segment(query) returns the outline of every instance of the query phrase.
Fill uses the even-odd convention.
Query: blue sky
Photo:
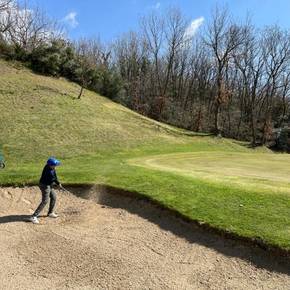
[[[197,0],[107,0],[32,0],[32,2],[43,8],[49,15],[57,19],[62,20],[68,31],[69,37],[76,39],[80,37],[100,37],[102,40],[109,41],[115,38],[122,33],[138,28],[139,17],[153,11],[162,12],[170,7],[179,7],[184,14],[191,20],[204,18],[203,25],[210,19],[212,9],[218,4],[222,5],[226,4],[234,17],[238,19],[244,19],[248,12],[251,16],[254,23],[259,27],[266,25],[277,24],[285,28],[290,28],[290,0]]]

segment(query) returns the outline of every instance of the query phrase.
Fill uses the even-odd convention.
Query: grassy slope
[[[242,152],[251,154],[257,160],[269,155],[265,152],[255,152],[248,149],[241,143],[199,135],[188,136],[186,132],[150,120],[87,90],[81,100],[75,100],[79,89],[77,85],[61,80],[36,75],[20,67],[12,66],[0,60],[0,142],[3,146],[7,165],[6,169],[0,172],[0,184],[37,183],[43,164],[48,156],[54,155],[63,160],[63,166],[59,168],[59,176],[64,183],[103,183],[126,189],[140,192],[157,200],[167,206],[176,209],[188,217],[249,237],[258,237],[270,243],[290,250],[290,224],[289,219],[290,201],[289,195],[282,192],[278,194],[270,189],[251,190],[230,182],[222,183],[194,176],[181,175],[177,172],[155,170],[151,168],[131,165],[128,160],[148,157],[152,155],[175,153],[198,152],[202,155],[207,155],[211,152],[222,152],[226,155],[230,152]]]

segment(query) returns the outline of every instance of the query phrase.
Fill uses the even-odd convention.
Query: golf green
[[[187,153],[167,154],[134,159],[129,160],[129,164],[165,171],[172,172],[177,174],[184,175],[206,179],[217,182],[226,182],[238,184],[242,186],[245,185],[256,188],[254,190],[270,188],[275,191],[290,192],[290,156],[286,154],[263,154],[224,152],[194,152],[192,153]]]

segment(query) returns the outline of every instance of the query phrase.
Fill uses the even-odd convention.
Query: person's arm
[[[54,183],[61,187],[61,185],[59,181],[55,170],[54,173]]]

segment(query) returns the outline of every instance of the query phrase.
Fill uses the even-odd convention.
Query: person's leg
[[[38,217],[41,212],[44,208],[48,202],[49,197],[50,193],[50,186],[44,186],[40,185],[39,187],[42,193],[42,200],[38,207],[37,208],[32,216],[34,217]]]
[[[50,192],[50,203],[49,208],[48,215],[52,213],[53,213],[54,208],[56,203],[56,194],[55,192],[51,187]]]

